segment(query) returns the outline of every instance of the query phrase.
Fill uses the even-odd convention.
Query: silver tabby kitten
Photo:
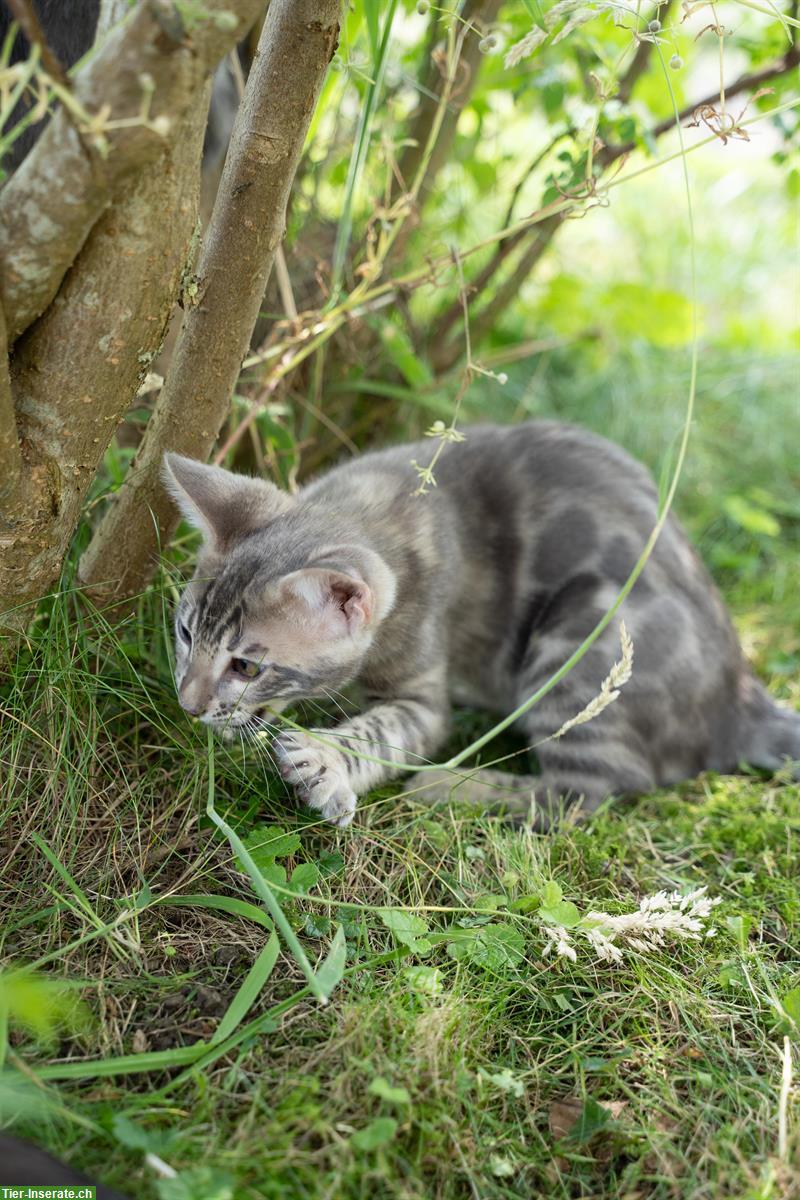
[[[357,678],[370,701],[365,713],[315,737],[284,731],[272,743],[280,767],[301,800],[341,827],[352,821],[358,796],[398,773],[368,757],[400,762],[432,761],[447,732],[450,700],[508,714],[552,675],[596,624],[628,576],[657,518],[657,491],[645,470],[617,446],[579,429],[548,421],[512,427],[474,427],[463,444],[448,446],[437,464],[437,487],[424,497],[413,495],[418,480],[410,460],[430,457],[430,443],[393,448],[346,462],[291,497],[270,484],[167,454],[165,481],[182,512],[205,536],[195,576],[182,595],[176,618],[177,684],[183,709],[222,731],[264,729],[266,708],[303,698],[322,697]],[[454,792],[526,811],[534,800],[541,828],[560,799],[581,797],[589,810],[607,796],[646,792],[708,770],[733,771],[741,761],[773,768],[800,756],[800,715],[777,707],[747,666],[723,603],[677,521],[670,517],[645,570],[621,610],[635,645],[634,675],[614,705],[557,740],[544,741],[594,697],[618,654],[618,624],[613,621],[575,669],[517,724],[529,744],[536,745],[542,775],[524,777],[476,771]],[[459,784],[456,776],[415,778],[437,798]]]

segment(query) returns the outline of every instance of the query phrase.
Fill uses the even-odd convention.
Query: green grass
[[[284,939],[276,958],[271,924],[227,841],[206,814],[209,768],[205,740],[177,708],[171,676],[167,619],[174,588],[166,575],[121,626],[90,618],[69,592],[47,605],[0,696],[0,789],[5,865],[0,879],[1,953],[7,965],[33,964],[83,998],[48,1035],[12,1020],[0,1099],[0,1119],[139,1198],[278,1198],[623,1197],[776,1200],[798,1194],[797,1092],[789,1103],[789,1144],[783,1160],[777,1155],[783,1035],[798,1036],[779,1002],[800,985],[800,787],[761,776],[703,779],[604,811],[542,838],[463,809],[433,813],[388,786],[365,801],[353,829],[341,834],[299,812],[263,759],[216,747],[215,809],[246,839],[266,822],[298,835],[256,854],[313,966],[321,965],[341,927],[347,958],[328,965],[329,1005],[317,1004]],[[709,356],[701,376],[700,417],[679,507],[727,595],[749,652],[775,692],[800,703],[799,518],[792,447],[780,431],[790,416],[788,362]],[[553,358],[531,386],[512,376],[508,419],[530,412],[568,415],[618,437],[657,468],[679,420],[685,360],[664,352],[592,370]],[[654,890],[705,886],[723,901],[714,913],[715,937],[629,957],[620,965],[544,958],[536,914],[517,904],[554,879],[580,910],[626,911]],[[441,930],[478,928],[486,920],[512,927],[521,936],[522,959],[493,969],[448,953]],[[388,929],[379,909],[408,909],[426,921],[434,945],[411,950]],[[485,719],[461,713],[453,742],[463,746]],[[159,1183],[147,1150],[180,1172],[178,1180]],[[723,504],[732,495],[775,517],[777,531],[747,510]],[[659,379],[666,403],[635,403]],[[182,569],[188,550],[179,543],[172,559]],[[505,738],[496,754],[518,748]]]

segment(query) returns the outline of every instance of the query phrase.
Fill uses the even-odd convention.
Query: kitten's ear
[[[353,635],[371,622],[374,614],[374,598],[372,590],[366,582],[356,575],[329,567],[310,567],[291,573],[281,581],[281,590],[284,600],[299,607],[303,619],[319,622],[330,637]]]
[[[229,548],[236,540],[262,526],[293,505],[292,499],[269,482],[235,474],[219,467],[209,466],[174,453],[164,455],[162,474],[164,484],[186,520],[201,531],[208,548],[219,552]]]

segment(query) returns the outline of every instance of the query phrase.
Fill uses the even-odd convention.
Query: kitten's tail
[[[756,766],[776,770],[789,765],[795,778],[800,779],[800,713],[781,706],[772,698],[760,682],[750,675],[743,680],[739,755],[741,760]]]

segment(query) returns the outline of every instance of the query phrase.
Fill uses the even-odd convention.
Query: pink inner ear
[[[371,614],[371,596],[368,589],[351,580],[332,580],[331,585],[331,592],[337,604],[348,620],[348,625],[357,628],[369,621]]]

